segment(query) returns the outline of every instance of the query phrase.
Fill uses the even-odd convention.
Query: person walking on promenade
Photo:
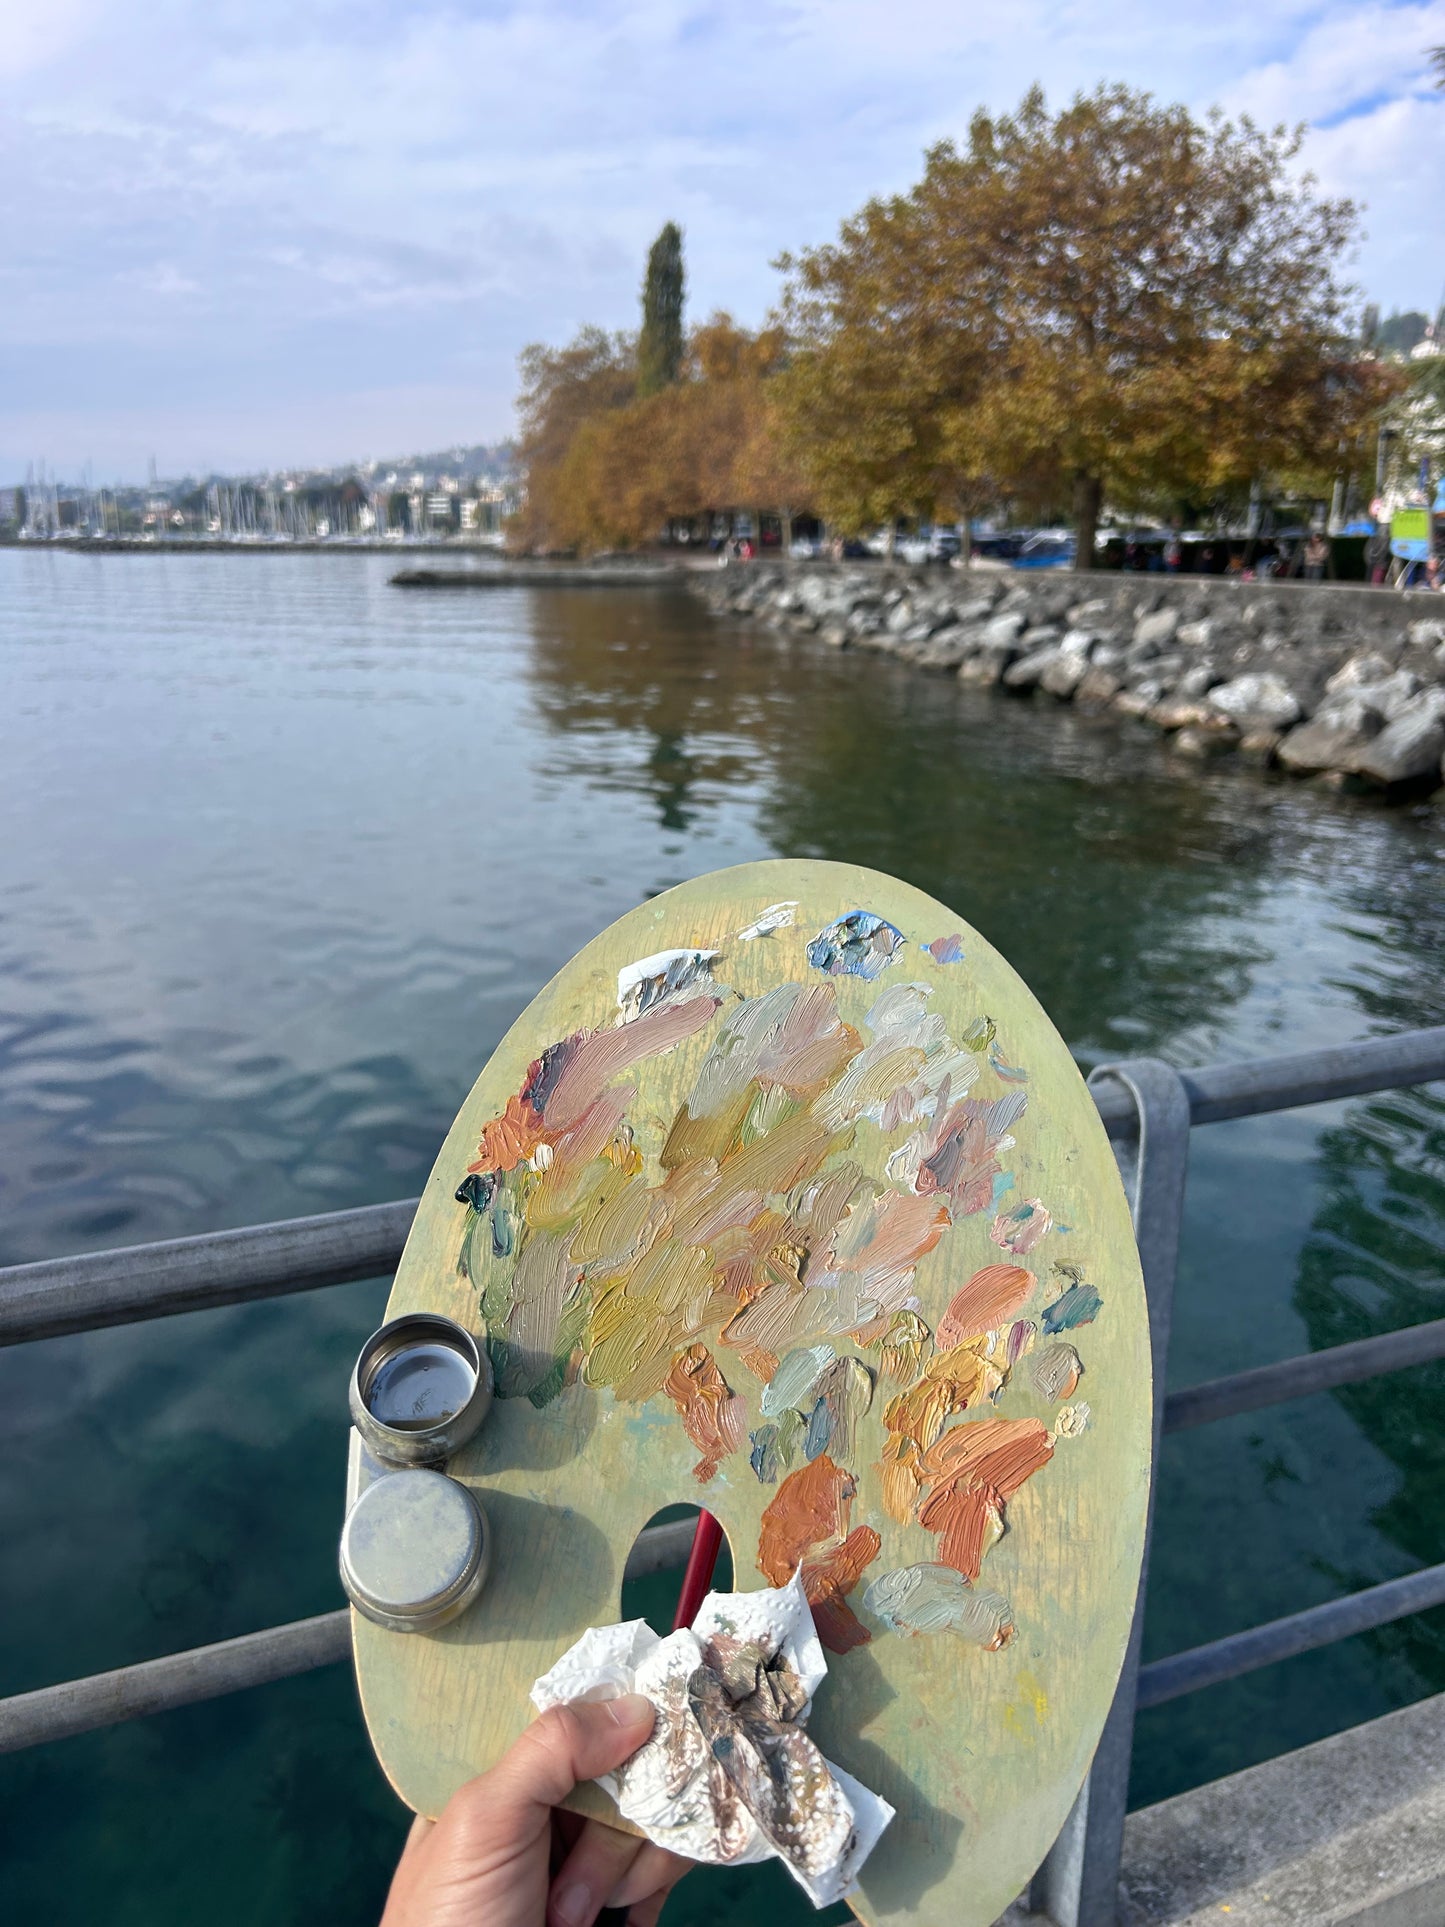
[[[1307,580],[1318,581],[1323,580],[1330,557],[1329,544],[1318,530],[1310,535],[1304,550],[1304,575]]]

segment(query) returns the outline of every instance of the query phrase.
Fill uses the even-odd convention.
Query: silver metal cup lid
[[[450,1319],[431,1313],[410,1313],[386,1323],[362,1347],[351,1381],[350,1406],[353,1423],[373,1453],[388,1464],[437,1465],[449,1458],[474,1434],[490,1409],[493,1377],[487,1352],[468,1331]]]
[[[468,1489],[443,1473],[417,1468],[386,1473],[364,1489],[347,1516],[341,1537],[340,1570],[345,1591],[359,1611],[379,1624],[398,1631],[429,1631],[457,1617],[477,1597],[490,1565],[491,1537],[482,1507]]]

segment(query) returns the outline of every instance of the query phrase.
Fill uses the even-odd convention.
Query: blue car
[[[1037,569],[1072,566],[1075,558],[1076,544],[1074,535],[1067,531],[1044,531],[1032,535],[1024,542],[1020,551],[1011,561],[1015,569]]]

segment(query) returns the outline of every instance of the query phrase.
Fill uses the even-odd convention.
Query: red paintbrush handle
[[[723,1537],[721,1525],[715,1517],[703,1509],[699,1515],[674,1620],[674,1630],[690,1626],[711,1586],[715,1566]]]

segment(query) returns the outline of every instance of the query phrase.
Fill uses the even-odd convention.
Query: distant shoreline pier
[[[589,565],[525,564],[495,564],[469,569],[404,569],[390,579],[392,586],[405,588],[469,590],[526,587],[568,588],[623,588],[685,586],[693,573],[682,567],[665,564],[626,563]]]

